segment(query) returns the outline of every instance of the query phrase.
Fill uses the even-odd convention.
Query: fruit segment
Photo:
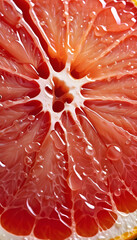
[[[30,97],[34,97],[39,94],[40,91],[39,86],[37,83],[29,79],[28,80],[24,78],[17,76],[19,75],[14,75],[4,71],[0,70],[0,88],[1,102],[8,100],[18,100],[23,98],[26,96]]]
[[[24,75],[28,75],[31,77],[38,77],[37,72],[38,71],[39,73],[39,69],[44,60],[41,52],[39,48],[39,44],[38,40],[31,30],[22,17],[21,10],[19,10],[13,2],[12,0],[10,1],[6,0],[2,0],[0,4],[0,53],[1,51],[0,61],[1,67],[3,67],[9,70],[13,70],[18,72],[19,73],[23,73]],[[49,75],[49,71],[47,66],[45,62],[45,78]],[[9,15],[8,13],[9,11],[10,13]]]
[[[62,64],[64,65],[66,61],[67,55],[67,48],[66,50],[67,44],[67,25],[66,20],[68,16],[67,7],[67,1],[65,2],[59,0],[49,1],[51,0],[46,1],[42,0],[32,0],[26,2],[30,2],[30,14],[32,19],[37,26],[45,41],[45,45],[47,42],[47,52],[50,57],[54,67],[58,72],[58,68],[62,68]],[[55,59],[55,64],[54,62]]]

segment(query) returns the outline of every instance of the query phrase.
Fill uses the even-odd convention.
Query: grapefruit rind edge
[[[134,4],[137,8],[137,0],[131,0]]]
[[[135,227],[132,232],[126,232],[120,236],[115,237],[115,238],[109,240],[135,240],[137,237],[137,227]]]

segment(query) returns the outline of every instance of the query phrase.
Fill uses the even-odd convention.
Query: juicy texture
[[[137,74],[137,9],[130,1],[120,0],[41,0],[1,0],[0,5],[0,204],[1,226],[8,231],[19,236],[31,235],[39,239],[62,240],[71,236],[88,237],[101,236],[118,221],[120,213],[133,213],[137,208]]]

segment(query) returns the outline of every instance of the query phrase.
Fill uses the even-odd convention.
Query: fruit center
[[[69,110],[71,111],[81,104],[82,106],[83,104],[84,99],[82,96],[80,91],[83,84],[87,82],[87,80],[85,79],[81,79],[77,80],[72,77],[68,72],[67,68],[66,68],[60,72],[54,72],[54,74],[51,73],[49,77],[45,82],[45,80],[41,78],[38,80],[41,90],[39,95],[35,99],[39,100],[42,102],[43,106],[43,110],[47,111],[48,109],[53,114],[57,122],[58,119],[59,121],[60,115],[65,110]]]

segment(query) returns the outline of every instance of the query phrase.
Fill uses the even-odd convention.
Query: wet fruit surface
[[[39,239],[61,240],[69,238],[73,234],[82,237],[93,237],[106,231],[115,225],[121,213],[128,214],[133,213],[137,208],[137,74],[137,9],[130,1],[120,0],[8,0],[1,0],[0,5],[0,207],[1,225],[5,230],[18,236],[33,236]]]

